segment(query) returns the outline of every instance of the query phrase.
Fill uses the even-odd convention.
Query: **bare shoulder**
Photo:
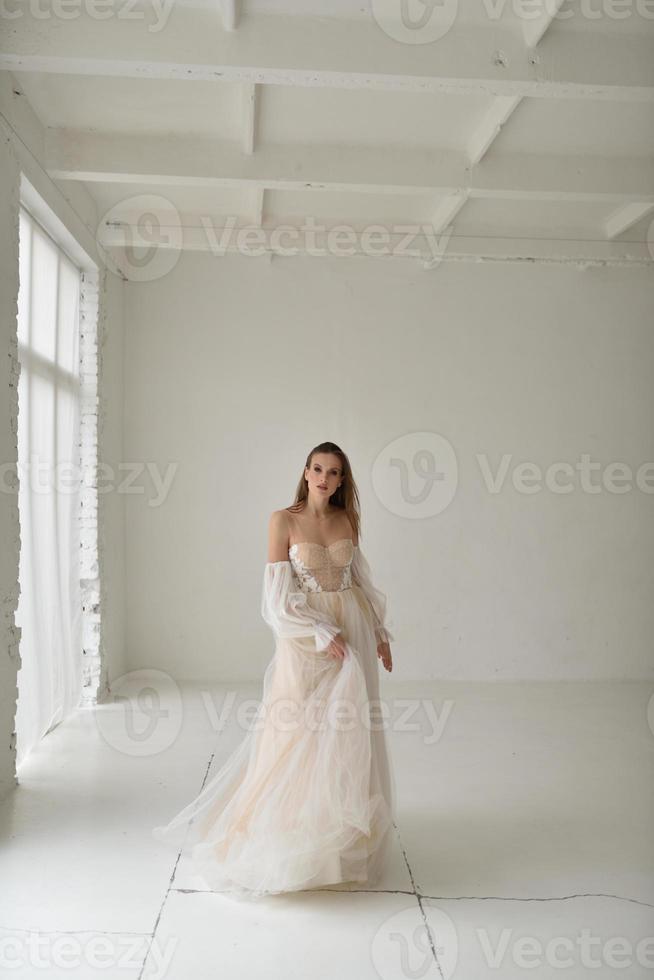
[[[268,538],[268,562],[274,562],[287,560],[288,556],[289,538],[289,532],[287,516],[284,510],[277,510],[272,512],[269,519]]]
[[[287,532],[289,525],[289,516],[286,509],[273,510],[269,519],[269,530],[279,533]]]
[[[344,537],[351,537],[355,546],[358,546],[358,535],[346,514],[343,514],[340,520],[340,525]]]

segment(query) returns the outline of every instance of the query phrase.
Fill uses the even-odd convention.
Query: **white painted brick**
[[[0,266],[3,270],[0,294],[0,333],[3,355],[0,359],[0,389],[3,393],[0,434],[0,459],[13,468],[4,475],[5,484],[14,491],[18,488],[17,471],[17,443],[18,383],[20,375],[20,364],[18,360],[17,330],[19,190],[19,165],[10,142],[4,138],[0,143],[0,215],[3,231],[0,241]],[[16,744],[14,723],[17,695],[16,681],[20,663],[19,646],[21,631],[14,621],[20,593],[18,581],[20,545],[20,525],[17,493],[8,494],[0,513],[0,539],[2,543],[0,569],[0,704],[0,797],[10,792],[17,784],[15,769],[16,759]]]

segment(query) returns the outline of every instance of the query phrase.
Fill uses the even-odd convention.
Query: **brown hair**
[[[319,453],[329,453],[338,456],[341,462],[342,470],[341,484],[330,498],[330,504],[343,509],[358,540],[360,533],[360,511],[358,490],[352,472],[348,457],[340,447],[333,442],[327,441],[314,447],[309,453],[295,493],[295,500],[292,506],[287,509],[291,512],[299,512],[305,507],[308,496],[308,487],[304,472],[304,468],[310,468],[313,456]]]

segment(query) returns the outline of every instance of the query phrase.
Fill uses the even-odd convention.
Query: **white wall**
[[[272,637],[259,614],[268,514],[290,503],[308,449],[329,438],[348,452],[362,496],[363,544],[378,583],[388,593],[397,637],[393,646],[396,678],[652,678],[652,494],[585,493],[577,481],[572,494],[520,493],[509,482],[498,495],[485,490],[476,454],[486,454],[494,470],[504,454],[545,467],[558,460],[575,464],[585,452],[604,466],[620,460],[635,468],[654,457],[653,331],[654,283],[650,269],[581,269],[554,265],[445,263],[431,272],[403,260],[224,257],[185,252],[170,273],[155,282],[126,284],[125,459],[178,468],[161,506],[148,506],[157,495],[147,473],[134,480],[147,492],[127,494],[128,655],[130,667],[159,667],[180,678],[259,679],[272,653]],[[444,512],[413,521],[388,509],[372,492],[371,463],[388,442],[424,429],[444,434],[455,449],[459,471],[457,494]]]

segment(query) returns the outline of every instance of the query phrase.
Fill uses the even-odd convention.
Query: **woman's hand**
[[[336,634],[336,635],[327,648],[327,652],[337,659],[343,660],[345,656],[345,641],[343,638],[342,633]]]
[[[379,642],[377,646],[377,655],[382,661],[384,667],[388,672],[392,672],[392,660],[390,646],[388,642]]]

